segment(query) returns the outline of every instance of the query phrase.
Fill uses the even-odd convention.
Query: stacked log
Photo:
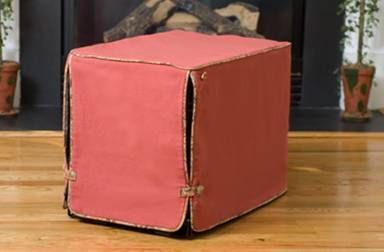
[[[261,38],[262,36],[256,32],[259,15],[259,11],[257,7],[247,4],[239,2],[231,4],[224,8],[213,10],[196,0],[144,0],[142,4],[135,9],[130,14],[114,27],[104,33],[104,41],[108,42],[153,32],[158,32],[175,29],[180,29],[211,34],[231,34],[249,37]]]

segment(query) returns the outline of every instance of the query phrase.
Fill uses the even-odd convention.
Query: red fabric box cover
[[[181,31],[172,31],[75,49],[69,55],[66,72],[64,108],[67,155],[66,154],[67,193],[66,200],[69,212],[75,216],[132,226],[172,232],[180,229],[190,210],[190,225],[194,231],[200,232],[244,214],[276,198],[287,190],[287,143],[290,79],[290,43],[233,36],[213,36]],[[187,94],[188,85],[192,86],[193,96]],[[189,118],[187,108],[191,103],[193,107]]]

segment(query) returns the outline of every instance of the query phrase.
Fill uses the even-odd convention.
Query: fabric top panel
[[[148,35],[144,35],[112,42],[93,45],[72,50],[72,54],[77,56],[119,61],[138,62],[169,65],[184,69],[195,69],[211,65],[261,53],[271,50],[282,48],[291,45],[287,42],[280,42],[263,39],[248,38],[232,35],[209,35],[178,30]]]

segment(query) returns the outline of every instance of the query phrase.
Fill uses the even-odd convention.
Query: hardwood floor
[[[276,201],[237,220],[199,236],[192,240],[180,240],[104,226],[84,223],[69,218],[61,207],[63,188],[62,159],[62,142],[59,133],[18,133],[0,133],[0,251],[194,251],[271,251],[328,251],[332,249],[343,251],[384,251],[384,136],[379,134],[351,134],[345,135],[333,134],[291,133],[289,145],[289,190],[287,194]]]

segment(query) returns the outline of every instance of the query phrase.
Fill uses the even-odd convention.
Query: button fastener
[[[201,75],[201,80],[205,80],[209,77],[208,76],[207,72],[203,72]]]

